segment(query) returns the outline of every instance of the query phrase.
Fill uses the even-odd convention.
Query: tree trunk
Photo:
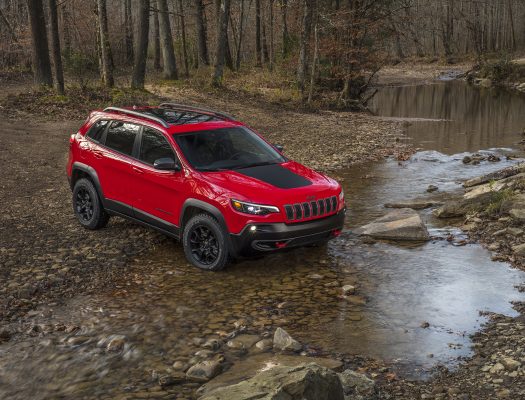
[[[186,30],[184,10],[183,4],[183,0],[178,0],[180,18],[181,30],[182,41],[183,49],[184,64],[185,72],[185,76],[188,77],[189,75],[188,52],[187,51]]]
[[[281,13],[282,35],[282,57],[285,59],[289,52],[290,40],[288,29],[287,18],[287,14],[288,0],[281,0]]]
[[[34,76],[34,82],[39,85],[51,86],[53,82],[49,54],[47,36],[42,0],[27,0],[28,9],[31,28],[32,42],[32,64]]]
[[[238,40],[236,48],[236,64],[235,68],[237,71],[240,70],[241,60],[241,55],[242,41],[244,24],[245,4],[244,0],[241,0],[240,7],[239,28]]]
[[[71,55],[72,48],[71,41],[71,35],[70,16],[68,7],[68,3],[63,3],[61,6],[62,28],[63,42],[64,44],[63,49],[65,58],[68,59]]]
[[[154,70],[159,71],[161,67],[160,62],[160,41],[159,24],[159,20],[158,11],[154,11],[153,14],[154,29],[153,30],[153,37],[154,59]]]
[[[273,70],[274,62],[274,17],[273,6],[274,0],[270,0],[269,5],[269,18],[270,20],[269,24],[270,36],[269,57],[269,66],[271,72]]]
[[[196,18],[198,41],[198,45],[199,63],[205,65],[209,65],[209,59],[207,43],[207,30],[205,14],[205,8],[202,0],[196,0]]]
[[[168,11],[167,0],[157,0],[157,3],[159,11],[159,22],[163,63],[163,75],[165,79],[178,79],[178,74],[172,37],[170,20]]]
[[[125,14],[125,39],[126,55],[127,63],[130,64],[133,62],[134,58],[133,27],[131,6],[131,0],[125,0],[125,10],[124,8]]]
[[[261,7],[260,0],[256,0],[255,4],[256,22],[256,34],[255,32],[256,40],[256,65],[261,67],[263,62],[262,57],[261,32]]]
[[[106,87],[114,87],[113,69],[111,53],[108,30],[107,12],[106,5],[106,0],[97,0],[98,13],[99,23],[99,30],[101,51],[101,55],[102,65],[101,63],[102,78],[103,82]]]
[[[135,53],[135,57],[131,83],[131,87],[137,89],[144,89],[147,55],[149,36],[149,22],[150,0],[139,0],[137,27],[137,37]]]
[[[220,22],[218,35],[217,42],[217,57],[214,74],[212,82],[213,86],[220,86],[222,83],[224,66],[226,54],[226,47],[228,26],[230,11],[230,0],[222,0],[220,8],[221,9],[220,18]]]
[[[300,47],[298,67],[297,74],[297,82],[299,90],[304,94],[305,84],[305,77],[307,68],[309,47],[309,40],[311,32],[312,14],[312,8],[309,0],[303,0],[303,10],[302,29],[300,43]]]
[[[265,11],[263,8],[261,14],[262,34],[262,64],[269,61],[269,55],[267,42],[266,25]]]
[[[64,80],[61,53],[59,34],[58,20],[56,0],[48,0],[49,10],[49,23],[51,43],[51,53],[53,61],[53,65],[55,80],[55,88],[58,94],[64,94]]]
[[[316,22],[314,30],[314,51],[311,70],[310,84],[308,97],[307,104],[311,104],[313,96],[314,89],[316,76],[316,68],[318,61],[318,23]]]

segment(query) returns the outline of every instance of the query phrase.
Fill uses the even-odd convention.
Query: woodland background
[[[32,72],[36,85],[53,86],[60,95],[70,87],[84,89],[93,85],[129,87],[142,90],[147,79],[161,80],[173,83],[198,76],[200,84],[219,87],[226,85],[229,72],[251,76],[260,71],[269,72],[272,79],[283,80],[296,91],[301,101],[306,102],[324,92],[336,93],[338,103],[366,102],[369,86],[382,66],[406,60],[442,61],[452,63],[467,58],[482,62],[489,58],[497,58],[500,65],[525,50],[525,0],[174,0],[0,0],[0,72]]]

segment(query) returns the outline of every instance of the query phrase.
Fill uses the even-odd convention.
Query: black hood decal
[[[285,168],[278,164],[273,164],[269,165],[259,166],[235,170],[239,173],[262,181],[282,189],[292,189],[311,185],[313,183],[305,178]]]

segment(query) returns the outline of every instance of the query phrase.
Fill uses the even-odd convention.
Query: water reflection
[[[425,85],[394,87],[386,87],[381,89],[371,102],[370,107],[377,114],[385,117],[408,118],[425,118],[437,120],[448,120],[443,122],[431,121],[411,121],[406,133],[414,139],[414,143],[422,148],[435,150],[448,154],[498,147],[512,147],[522,139],[522,134],[525,127],[524,119],[525,111],[525,96],[519,96],[505,90],[475,88],[457,81]]]

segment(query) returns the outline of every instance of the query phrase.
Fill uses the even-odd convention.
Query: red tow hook
[[[275,242],[275,246],[279,249],[281,249],[287,246],[287,242],[283,241],[281,242]]]
[[[335,237],[337,237],[341,235],[342,231],[341,229],[335,229],[332,231],[332,235]]]

